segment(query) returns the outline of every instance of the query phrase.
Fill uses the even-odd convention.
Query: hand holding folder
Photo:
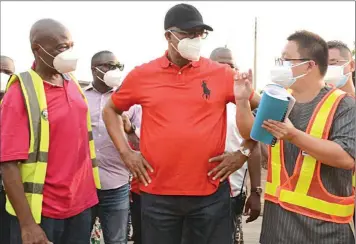
[[[289,115],[295,103],[295,100],[287,90],[279,85],[272,84],[266,86],[260,102],[250,136],[253,139],[269,145],[274,145],[277,139],[277,138],[264,128],[262,126],[264,121],[271,120],[277,121],[284,122]]]

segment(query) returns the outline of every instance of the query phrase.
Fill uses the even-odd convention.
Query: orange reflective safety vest
[[[299,153],[293,175],[289,177],[285,168],[283,141],[278,141],[274,146],[269,148],[268,172],[265,193],[265,200],[278,204],[285,209],[309,217],[331,222],[340,223],[350,223],[353,217],[355,196],[345,197],[341,197],[330,194],[325,188],[321,182],[320,171],[321,163],[311,156],[303,152]],[[306,132],[314,137],[322,139],[328,139],[334,115],[340,101],[346,94],[342,91],[338,89],[333,89],[319,102],[310,120]]]

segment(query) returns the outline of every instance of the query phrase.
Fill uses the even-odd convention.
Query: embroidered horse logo
[[[210,90],[207,85],[206,81],[202,81],[202,84],[201,84],[203,91],[202,97],[207,100],[210,98],[211,91]]]

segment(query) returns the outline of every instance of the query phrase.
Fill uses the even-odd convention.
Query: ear
[[[355,60],[352,60],[349,65],[350,65],[350,71],[353,72],[355,71]]]
[[[33,54],[37,53],[40,48],[38,44],[34,43],[31,44],[31,49],[33,53]]]
[[[308,69],[311,70],[313,70],[311,69],[317,66],[317,65],[314,60],[311,60],[309,63]]]
[[[171,41],[172,35],[171,37],[171,33],[167,31],[168,32],[164,32],[166,33],[164,34],[167,41]]]

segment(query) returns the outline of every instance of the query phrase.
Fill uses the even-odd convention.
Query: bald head
[[[6,74],[10,75],[14,73],[15,72],[15,68],[13,60],[9,57],[5,56],[1,56],[0,60],[1,64],[0,68],[0,72]]]
[[[235,61],[232,55],[232,54],[231,50],[225,47],[219,47],[212,51],[210,58],[212,60],[223,64],[227,64],[233,68],[235,68]]]
[[[56,56],[61,53],[69,49],[73,46],[73,43],[71,35],[67,28],[62,24],[55,20],[51,19],[42,19],[33,24],[30,32],[30,36],[31,48],[35,58],[36,65],[36,69],[40,69],[42,73],[53,74],[57,74],[58,72],[53,66],[53,61]]]
[[[40,43],[49,39],[57,39],[61,36],[66,35],[70,35],[69,31],[68,30],[64,25],[57,21],[52,19],[41,19],[34,23],[31,29],[30,34],[30,40],[31,44],[36,43]]]

